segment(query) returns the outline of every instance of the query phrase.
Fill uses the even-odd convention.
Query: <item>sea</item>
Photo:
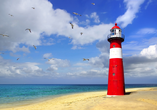
[[[56,97],[64,95],[77,93],[86,92],[102,91],[106,91],[107,89],[107,84],[0,84],[0,105],[7,104],[12,104],[20,102],[29,102],[42,99],[47,99]],[[157,87],[157,84],[127,84],[126,83],[125,88],[135,88],[152,87]]]

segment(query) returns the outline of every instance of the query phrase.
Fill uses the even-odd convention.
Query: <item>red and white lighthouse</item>
[[[110,49],[109,66],[108,83],[108,87],[107,96],[108,96],[124,95],[125,94],[125,90],[124,75],[123,64],[122,53],[122,49],[121,42],[125,41],[124,40],[124,36],[125,37],[122,33],[121,29],[117,25],[117,23],[115,23],[115,26],[109,31],[111,32],[108,36],[108,40],[110,43]]]

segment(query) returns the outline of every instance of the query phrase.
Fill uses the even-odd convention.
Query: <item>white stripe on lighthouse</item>
[[[113,58],[122,58],[122,49],[120,48],[110,48],[110,59]]]

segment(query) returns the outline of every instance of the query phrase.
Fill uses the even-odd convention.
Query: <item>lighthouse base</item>
[[[106,97],[113,97],[120,96],[124,96],[122,95],[106,95]]]

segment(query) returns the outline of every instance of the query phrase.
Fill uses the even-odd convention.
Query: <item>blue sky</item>
[[[125,34],[125,40],[122,44],[123,57],[125,81],[126,84],[130,84],[135,83],[139,84],[144,83],[157,83],[156,76],[157,78],[157,29],[156,27],[157,23],[157,14],[155,14],[157,9],[157,1],[153,0],[79,0],[26,0],[7,0],[3,1],[0,1],[0,11],[1,15],[0,20],[0,35],[0,47],[0,84],[107,84],[108,78],[109,56],[109,43],[107,40],[107,36],[110,32],[110,30],[116,22],[122,30],[123,34]],[[83,58],[88,58],[90,61],[83,61]],[[73,11],[81,15],[81,16],[73,14]],[[74,28],[71,27],[70,22],[74,25]],[[26,29],[31,28],[31,33]],[[33,45],[34,45],[38,48],[34,49]],[[95,2],[95,5],[90,4]],[[2,35],[8,35],[8,37]]]

